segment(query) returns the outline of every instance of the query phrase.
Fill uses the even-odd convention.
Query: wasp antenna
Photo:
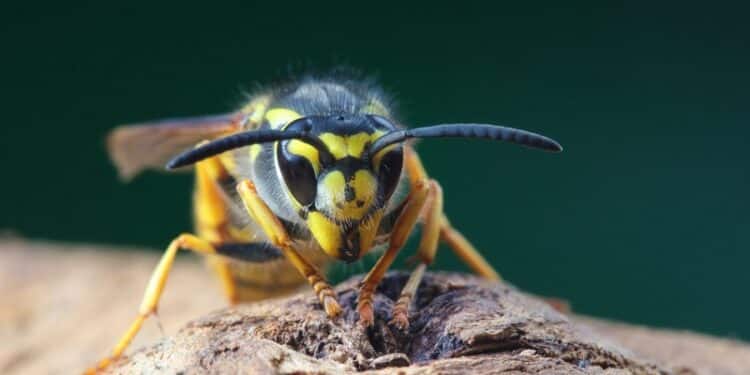
[[[171,170],[181,167],[193,164],[204,159],[217,155],[230,150],[255,144],[299,138],[307,138],[307,133],[299,131],[287,131],[272,129],[260,129],[239,133],[215,140],[190,150],[184,152],[178,155],[166,164],[166,169]]]
[[[514,143],[529,147],[552,152],[559,152],[563,150],[562,146],[554,140],[545,136],[524,130],[513,128],[487,124],[443,124],[412,129],[399,130],[388,133],[375,141],[370,148],[370,153],[374,154],[391,144],[402,142],[411,138],[437,138],[442,137],[465,138],[472,138],[497,140]]]

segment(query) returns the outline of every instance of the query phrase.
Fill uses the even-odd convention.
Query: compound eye
[[[384,201],[388,200],[394,192],[400,179],[403,165],[403,152],[402,147],[398,147],[391,150],[383,150],[383,155],[375,161],[378,174],[378,180],[379,186],[382,192],[382,196]]]
[[[279,165],[285,184],[295,199],[303,206],[308,206],[313,203],[316,195],[317,185],[317,177],[311,162],[304,157],[290,153],[287,149],[288,142],[283,142],[278,148],[277,157]]]

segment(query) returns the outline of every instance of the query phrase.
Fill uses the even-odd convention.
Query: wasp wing
[[[126,125],[118,127],[109,134],[107,140],[108,151],[122,178],[128,180],[146,168],[162,169],[167,161],[175,155],[191,147],[204,140],[208,140],[234,132],[240,129],[246,116],[239,112],[234,113],[184,118],[167,119],[154,122]]]

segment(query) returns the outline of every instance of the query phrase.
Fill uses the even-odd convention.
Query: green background
[[[0,226],[32,238],[163,247],[176,233],[190,229],[191,176],[146,173],[127,185],[120,183],[105,153],[103,138],[115,124],[178,115],[194,115],[226,111],[240,104],[243,89],[278,80],[294,72],[346,63],[376,77],[398,100],[402,116],[412,126],[454,121],[494,122],[538,131],[557,139],[566,147],[563,154],[548,154],[509,145],[462,141],[424,141],[419,148],[429,172],[445,186],[447,213],[510,281],[534,293],[569,299],[577,312],[653,325],[683,328],[750,339],[750,274],[749,126],[750,38],[745,9],[713,5],[709,7],[599,4],[558,5],[554,2],[491,8],[468,2],[453,3],[452,8],[440,8],[434,3],[417,5],[349,2],[326,8],[288,3],[190,5],[132,1],[128,5],[91,2],[37,4],[3,11],[0,36],[2,44],[2,94]],[[442,251],[435,268],[464,269],[449,251]],[[366,266],[349,266],[352,273]]]

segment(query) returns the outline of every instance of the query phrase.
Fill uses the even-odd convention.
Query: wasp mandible
[[[353,263],[372,251],[383,252],[375,265],[362,280],[357,305],[361,326],[373,325],[373,292],[418,222],[423,225],[416,255],[418,262],[394,306],[390,323],[400,330],[408,327],[409,306],[427,266],[432,262],[441,239],[476,273],[488,279],[501,279],[498,274],[462,234],[452,227],[443,211],[443,192],[439,183],[428,176],[409,139],[446,137],[500,140],[556,153],[563,149],[556,141],[538,134],[502,126],[469,123],[436,125],[407,129],[400,124],[384,92],[367,80],[309,77],[257,93],[238,111],[221,115],[176,119],[119,127],[108,138],[108,149],[122,176],[130,177],[147,168],[177,169],[195,165],[194,217],[195,234],[180,234],[169,245],[149,280],[137,316],[109,356],[97,365],[101,369],[123,353],[147,317],[154,313],[178,250],[189,250],[203,255],[220,280],[230,304],[289,293],[305,282],[311,285],[327,314],[333,318],[341,312],[336,295],[322,273],[335,260]]]

